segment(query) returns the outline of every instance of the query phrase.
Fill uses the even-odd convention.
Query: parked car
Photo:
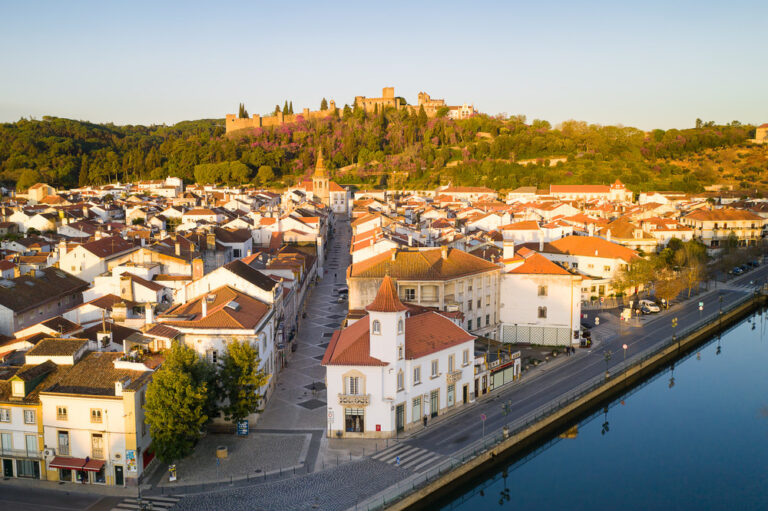
[[[657,313],[661,311],[660,307],[653,301],[648,299],[644,299],[639,301],[639,305],[641,309],[645,308],[651,313]]]
[[[750,270],[752,268],[746,264],[744,264],[739,267],[743,272],[746,272]]]
[[[748,264],[754,268],[757,268],[760,264],[758,260],[753,260],[748,263]]]
[[[741,267],[734,267],[731,271],[730,273],[733,275],[740,275],[744,273],[744,270],[741,269]]]

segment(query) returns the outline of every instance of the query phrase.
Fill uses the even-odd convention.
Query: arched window
[[[404,323],[402,319],[399,319],[398,324],[398,334],[402,334],[404,330]]]
[[[397,374],[397,387],[398,391],[400,391],[404,390],[404,374],[402,370],[399,370]]]
[[[372,324],[372,330],[373,334],[380,334],[381,332],[381,325],[379,320],[374,320]]]

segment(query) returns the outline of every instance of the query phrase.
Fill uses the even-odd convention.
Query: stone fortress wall
[[[356,96],[353,105],[363,109],[367,112],[381,111],[386,108],[404,109],[417,114],[422,106],[429,118],[435,117],[440,109],[447,106],[444,99],[432,99],[429,94],[421,91],[418,95],[418,101],[416,105],[401,105],[395,94],[395,87],[383,87],[382,96],[375,98],[368,98],[364,96]],[[301,113],[289,115],[279,112],[275,115],[269,116],[262,116],[255,114],[250,118],[238,118],[236,114],[227,114],[225,122],[226,128],[226,133],[244,129],[268,127],[297,122],[300,116],[304,119],[320,119],[336,114],[337,108],[335,101],[330,100],[328,110],[311,111],[305,107]],[[465,104],[459,107],[449,107],[451,118],[467,118],[475,112],[474,106]]]

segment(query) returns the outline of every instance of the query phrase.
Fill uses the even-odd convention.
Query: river
[[[461,488],[444,500],[436,509],[469,511],[490,509],[587,510],[619,509],[624,510],[672,509],[681,510],[768,509],[768,322],[765,311],[757,312],[705,344],[701,348],[579,423],[576,437],[554,439],[527,457]]]

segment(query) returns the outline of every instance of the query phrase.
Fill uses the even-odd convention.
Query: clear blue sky
[[[567,119],[650,128],[691,127],[697,117],[718,122],[768,122],[768,3],[762,0],[736,3],[720,1],[570,2],[421,2],[274,2],[52,1],[5,1],[0,9],[0,122],[49,115],[120,124],[174,123],[181,120],[222,117],[243,101],[250,113],[266,113],[289,98],[297,111],[306,105],[316,110],[322,97],[350,104],[355,95],[380,96],[381,87],[391,85],[412,104],[421,89],[452,104],[474,103],[481,112],[519,114],[556,123]]]

